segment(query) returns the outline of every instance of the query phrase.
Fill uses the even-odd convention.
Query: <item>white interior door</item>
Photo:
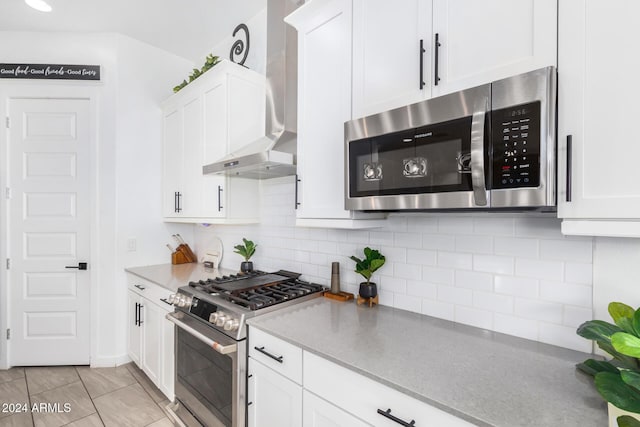
[[[9,133],[9,185],[11,189],[9,204],[9,254],[11,261],[9,272],[10,329],[11,333],[9,344],[10,363],[15,366],[40,365],[88,364],[90,357],[90,272],[75,268],[83,261],[89,263],[90,247],[90,104],[88,99],[50,99],[10,99],[8,105],[10,122]]]

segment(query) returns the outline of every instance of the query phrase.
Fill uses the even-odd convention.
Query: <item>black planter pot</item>
[[[370,282],[368,285],[366,282],[362,282],[359,286],[359,295],[363,298],[373,298],[378,295],[377,294],[377,288],[376,283]]]
[[[253,271],[253,262],[249,261],[243,261],[245,262],[241,262],[241,271],[244,272],[249,272]]]

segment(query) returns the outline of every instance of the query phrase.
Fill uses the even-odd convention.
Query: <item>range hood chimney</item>
[[[267,28],[266,107],[265,136],[232,153],[216,162],[203,167],[203,174],[217,174],[256,179],[265,179],[296,174],[297,77],[297,31],[284,23],[284,18],[298,8],[301,0],[267,0]]]

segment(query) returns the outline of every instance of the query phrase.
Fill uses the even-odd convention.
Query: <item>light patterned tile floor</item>
[[[0,427],[118,427],[122,426],[141,427],[164,427],[173,425],[164,412],[164,407],[169,403],[165,397],[135,365],[130,364],[115,368],[64,367],[38,367],[16,368],[0,372]]]

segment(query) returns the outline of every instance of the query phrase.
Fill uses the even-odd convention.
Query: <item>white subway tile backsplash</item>
[[[436,256],[437,252],[435,251],[414,249],[411,249],[406,251],[406,260],[408,263],[415,264],[434,266],[436,263]]]
[[[406,295],[398,294],[394,294],[394,307],[401,309],[418,313],[420,313],[422,308],[422,299],[418,297]]]
[[[484,329],[492,329],[493,323],[493,315],[491,311],[484,310],[456,305],[454,313],[454,320],[460,323]]]
[[[563,263],[556,261],[535,260],[525,259],[518,259],[516,262],[516,275],[519,276],[535,278],[546,280],[562,280],[563,272]]]
[[[454,304],[438,301],[427,299],[422,299],[422,314],[428,315],[442,319],[453,321],[454,319]]]
[[[497,313],[504,313],[511,314],[514,310],[514,301],[513,297],[489,292],[481,292],[475,291],[473,294],[473,306],[477,308],[491,311]]]
[[[494,275],[487,273],[483,273],[470,271],[459,270],[455,272],[455,286],[473,290],[492,291],[493,287]]]
[[[453,236],[449,236],[433,234],[423,234],[422,243],[422,247],[425,249],[436,250],[451,251],[455,250],[455,239]]]
[[[538,258],[538,240],[536,239],[505,237],[496,237],[494,240],[494,249],[496,254],[501,255],[505,255],[517,257],[534,258]]]
[[[257,268],[267,271],[283,269],[300,272],[305,279],[328,285],[333,260],[341,264],[341,290],[357,293],[359,283],[365,280],[354,271],[355,263],[349,258],[352,254],[362,258],[365,245],[379,250],[386,256],[386,264],[373,275],[372,280],[378,284],[381,304],[570,348],[590,351],[590,343],[574,334],[576,326],[592,316],[592,266],[593,238],[565,238],[560,232],[560,219],[550,217],[495,213],[394,213],[389,216],[384,227],[368,230],[353,230],[297,227],[293,205],[294,178],[261,181],[261,225],[195,226],[196,251],[204,251],[213,236],[219,237],[228,251],[223,261],[223,268],[236,268],[241,259],[229,249],[246,237],[255,241],[259,246],[253,260]]]
[[[438,217],[438,232],[445,234],[471,234],[473,227],[473,219],[470,217]]]
[[[537,340],[538,336],[538,321],[530,319],[526,319],[504,314],[496,313],[494,316],[494,329],[495,331],[528,339],[533,340]]]
[[[471,306],[472,304],[472,291],[467,289],[452,287],[454,286],[438,285],[437,293],[437,297],[439,301],[460,305]]]
[[[564,307],[563,325],[576,328],[586,321],[593,319],[593,312],[591,308],[576,307],[568,305]]]
[[[563,282],[552,282],[542,281],[540,284],[540,298],[544,300],[588,308],[592,308],[592,297],[593,291],[592,287],[585,285],[572,284]]]
[[[393,266],[394,267],[393,271],[395,277],[414,280],[420,280],[422,276],[422,266],[418,265],[410,264],[394,263]]]
[[[407,295],[417,296],[422,298],[437,299],[437,285],[420,281],[407,280],[406,285],[406,289]]]
[[[400,232],[395,232],[394,235],[394,246],[398,247],[409,248],[422,248],[422,235],[418,233]]]
[[[488,236],[455,236],[455,250],[458,252],[466,252],[480,254],[489,254],[493,253],[493,238]]]
[[[593,281],[593,271],[592,264],[580,263],[565,263],[565,281],[571,283],[575,283],[591,285]]]
[[[471,254],[466,254],[446,252],[438,252],[437,257],[437,264],[442,267],[449,268],[469,270],[472,268],[473,263]]]
[[[544,259],[592,263],[592,257],[593,249],[591,241],[575,240],[568,240],[542,240],[540,243],[540,257]]]
[[[495,277],[494,282],[494,286],[495,292],[504,294],[529,298],[537,298],[539,293],[538,280],[527,278],[521,278],[510,276],[502,276],[500,275]]]
[[[563,307],[561,304],[518,298],[516,298],[514,306],[514,314],[525,318],[538,320],[551,323],[562,324],[563,320]]]
[[[510,257],[490,255],[473,255],[473,270],[499,274],[512,274],[514,270],[514,259]]]
[[[427,282],[452,285],[454,282],[454,270],[436,267],[424,266],[422,269],[422,279]]]

